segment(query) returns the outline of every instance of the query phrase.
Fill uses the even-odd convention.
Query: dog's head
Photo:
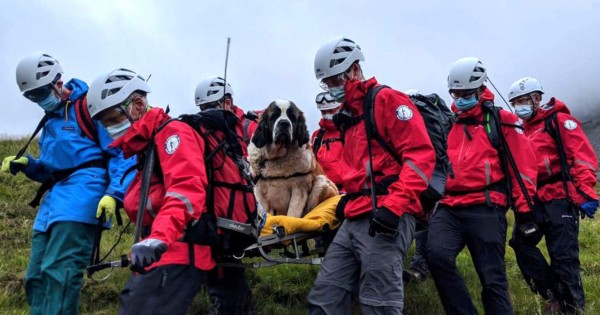
[[[258,126],[251,140],[257,148],[261,148],[266,145],[273,144],[284,147],[288,147],[295,143],[300,147],[308,143],[310,138],[306,124],[306,121],[303,112],[292,102],[288,100],[274,100],[265,110],[260,117]]]

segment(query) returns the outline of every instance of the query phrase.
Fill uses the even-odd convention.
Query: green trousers
[[[94,239],[98,226],[75,222],[57,222],[50,227],[47,232],[33,230],[30,259],[26,275],[25,284],[26,296],[32,315],[63,315],[78,314],[79,292],[83,282],[84,270],[91,258]]]

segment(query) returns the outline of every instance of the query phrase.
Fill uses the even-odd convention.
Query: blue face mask
[[[526,120],[532,117],[533,113],[532,106],[530,105],[516,105],[515,108],[515,114],[520,118]]]
[[[478,102],[477,98],[474,95],[467,99],[461,98],[456,99],[455,102],[456,107],[461,111],[465,111],[471,109],[476,106]]]
[[[333,87],[329,89],[329,94],[338,102],[343,102],[345,97],[345,94],[344,85],[340,85],[342,86]]]
[[[56,110],[60,106],[61,102],[61,100],[57,97],[56,97],[54,93],[50,93],[45,99],[37,103],[37,104],[47,112],[52,112]]]

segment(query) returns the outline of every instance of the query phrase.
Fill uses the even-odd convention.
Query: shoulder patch
[[[524,134],[524,130],[522,118],[521,120],[520,118],[513,124],[518,127],[516,127],[514,128],[516,132],[520,134]]]
[[[573,120],[569,120],[571,119],[564,121],[564,127],[568,130],[573,130],[577,128],[578,124]]]
[[[171,136],[165,141],[165,143],[164,147],[167,154],[173,154],[177,149],[180,143],[180,137],[176,134]]]
[[[405,105],[400,105],[396,110],[396,115],[399,120],[405,120],[403,121],[410,120],[413,116],[413,112],[411,108],[409,106]]]

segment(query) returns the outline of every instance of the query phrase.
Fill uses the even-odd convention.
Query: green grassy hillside
[[[0,268],[0,314],[29,314],[24,292],[24,277],[29,255],[29,245],[32,224],[36,211],[27,205],[38,187],[21,174],[15,177],[2,173],[0,177]],[[305,298],[318,271],[318,267],[284,265],[258,270],[249,270],[249,276],[254,292],[255,300],[260,314],[305,314]],[[580,246],[583,280],[587,297],[588,314],[600,314],[600,231],[600,220],[585,220],[581,222]],[[87,279],[81,294],[81,314],[116,314],[118,307],[118,294],[129,276],[129,269],[114,270],[110,278],[103,282],[95,282]],[[512,249],[508,248],[506,258],[511,296],[516,314],[540,314],[545,302],[534,296],[528,289],[518,270]],[[423,283],[406,285],[405,314],[443,314],[441,305],[432,280]],[[483,313],[479,292],[481,288],[467,251],[459,256],[458,263],[479,309]],[[25,141],[0,140],[0,158],[15,154]],[[127,252],[132,242],[131,231],[128,231],[113,255],[112,259],[117,259],[120,254]],[[206,293],[199,295],[190,311],[193,314],[204,314],[207,308]],[[118,228],[104,233],[102,248],[106,250],[114,243],[118,235]],[[409,259],[413,252],[414,246],[409,253]],[[32,148],[34,155],[36,148]]]

